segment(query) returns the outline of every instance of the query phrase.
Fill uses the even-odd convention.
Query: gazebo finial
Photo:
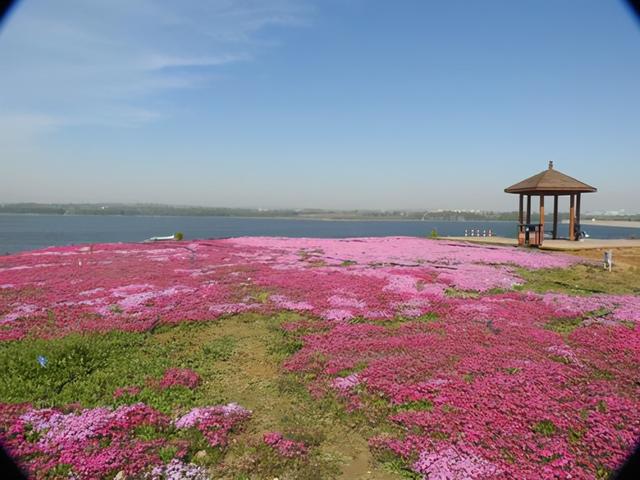
[[[553,169],[553,161],[549,161],[548,169],[551,170]]]

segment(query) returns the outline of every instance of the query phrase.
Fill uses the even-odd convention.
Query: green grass
[[[207,343],[203,346],[203,352],[206,357],[215,361],[227,361],[230,359],[236,348],[237,342],[235,338],[231,336],[225,336],[213,339],[211,342]]]
[[[436,312],[428,312],[417,317],[406,317],[399,315],[392,319],[370,319],[359,317],[352,318],[349,322],[352,323],[366,323],[380,325],[390,329],[396,329],[403,325],[414,322],[429,324],[437,322],[440,318]]]
[[[533,425],[532,430],[536,433],[540,435],[545,437],[549,437],[555,434],[557,429],[554,423],[549,420],[543,420]]]
[[[609,314],[609,310],[605,308],[602,308],[591,312],[588,312],[583,315],[576,317],[553,318],[545,323],[545,328],[556,332],[565,335],[572,333],[576,329],[581,326],[584,321],[590,318],[596,318],[603,317]]]
[[[579,327],[583,321],[583,317],[571,317],[569,318],[553,318],[546,323],[545,326],[546,329],[554,331],[561,334],[569,334]]]
[[[383,463],[384,468],[391,473],[399,476],[400,478],[410,480],[421,480],[423,477],[423,475],[417,473],[409,468],[406,463],[398,458],[393,458]]]
[[[582,440],[584,434],[585,433],[579,430],[569,429],[568,434],[568,440],[571,445],[575,445],[579,444]]]
[[[433,402],[427,399],[424,400],[414,401],[401,404],[396,406],[394,410],[399,412],[404,411],[433,411]]]
[[[479,292],[472,290],[460,290],[453,288],[446,288],[445,291],[445,295],[452,298],[480,298],[481,294]]]
[[[181,344],[169,345],[158,343],[152,334],[120,332],[112,332],[105,334],[83,335],[74,334],[60,339],[47,340],[35,339],[0,344],[0,358],[4,371],[0,384],[0,401],[12,403],[26,402],[42,407],[60,406],[77,402],[86,407],[102,405],[117,405],[127,399],[113,399],[115,388],[129,386],[141,386],[143,391],[135,398],[168,413],[177,405],[187,408],[206,401],[196,393],[181,386],[161,391],[146,386],[149,379],[160,378],[168,367],[187,367],[203,373],[207,371],[205,352],[196,353],[188,358],[180,357]],[[40,355],[47,359],[46,366],[42,367],[37,360]]]
[[[610,273],[597,266],[589,264],[580,264],[566,268],[530,270],[521,268],[517,270],[517,274],[524,280],[526,284],[516,287],[517,290],[530,291],[541,293],[554,292],[576,295],[591,295],[595,293],[624,294],[640,294],[640,273],[636,268],[620,269]]]
[[[358,262],[351,260],[345,260],[341,262],[340,266],[345,267],[347,267],[358,264],[356,263]]]

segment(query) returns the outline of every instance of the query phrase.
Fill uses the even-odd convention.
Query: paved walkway
[[[600,226],[618,227],[631,228],[640,228],[640,221],[630,221],[608,220],[597,220],[593,221],[583,220],[581,223],[581,227],[587,228],[591,225]],[[568,224],[570,220],[566,219],[561,221],[562,224]]]
[[[578,250],[595,249],[640,247],[640,239],[587,239],[579,241],[572,241],[560,239],[554,240],[545,239],[541,248],[544,250]],[[494,244],[501,245],[517,246],[517,240],[514,238],[498,237],[442,237],[442,238],[459,241],[466,241],[476,243]]]

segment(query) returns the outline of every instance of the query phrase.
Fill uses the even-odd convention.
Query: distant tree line
[[[449,221],[473,221],[478,220],[513,221],[518,219],[518,211],[502,212],[430,211],[376,210],[334,210],[312,209],[267,209],[177,206],[157,204],[51,204],[29,203],[12,203],[10,204],[0,204],[0,214],[94,215],[117,215],[134,216],[138,215],[161,216],[204,216],[318,219],[354,220],[363,219],[416,220]],[[609,219],[635,221],[640,221],[640,215],[608,216],[599,215],[598,219]],[[531,221],[535,224],[539,219],[538,213],[532,212]],[[559,215],[559,221],[569,218],[568,213],[562,211]]]

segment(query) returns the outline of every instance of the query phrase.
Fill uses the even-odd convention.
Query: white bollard
[[[612,258],[613,254],[612,250],[610,250],[604,252],[604,269],[609,271],[610,273],[612,270],[613,260]]]

